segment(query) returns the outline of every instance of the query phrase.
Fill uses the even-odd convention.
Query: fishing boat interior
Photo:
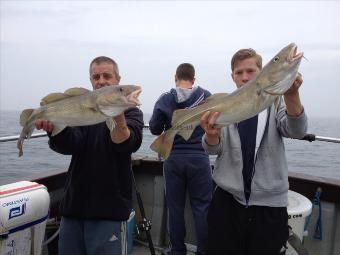
[[[36,254],[51,255],[58,254],[58,236],[60,219],[59,208],[67,173],[66,169],[61,169],[42,175],[33,175],[28,179],[24,180],[20,178],[0,186],[0,255],[15,254]],[[303,249],[293,249],[294,241],[289,244],[286,254],[322,254],[333,255],[340,254],[340,180],[317,177],[305,174],[289,172],[289,179],[290,190],[288,202],[289,224],[297,241],[302,243]],[[133,158],[134,193],[133,200],[133,207],[128,224],[128,254],[166,254],[169,243],[169,238],[167,230],[167,212],[164,194],[163,161],[157,158],[143,156],[135,154]],[[188,198],[185,211],[186,229],[186,242],[188,254],[195,254],[196,242],[193,219]]]

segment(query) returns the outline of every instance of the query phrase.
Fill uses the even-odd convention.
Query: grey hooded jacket
[[[255,155],[255,161],[251,186],[251,195],[247,204],[245,197],[242,171],[243,165],[240,138],[237,127],[237,123],[221,129],[220,143],[212,147],[205,142],[205,136],[202,137],[202,143],[203,147],[209,155],[217,155],[213,174],[213,178],[217,185],[224,190],[232,194],[237,201],[244,205],[253,205],[277,207],[285,207],[288,203],[288,170],[283,139],[283,137],[297,138],[301,138],[307,133],[307,118],[305,112],[301,113],[299,117],[291,117],[286,114],[286,108],[282,99],[278,109],[273,105],[259,114],[258,120]]]

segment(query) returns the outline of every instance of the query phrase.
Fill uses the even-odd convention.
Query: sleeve
[[[204,96],[205,99],[209,97],[210,95],[211,97],[211,93],[207,90],[204,90],[204,94],[205,98]]]
[[[49,146],[52,150],[61,154],[67,155],[71,155],[76,153],[77,152],[81,151],[81,148],[83,148],[84,144],[85,128],[77,127],[66,127],[65,129],[58,134],[54,136],[51,136],[51,133],[48,133],[49,141]]]
[[[141,110],[135,107],[128,110],[124,113],[127,125],[130,130],[130,134],[129,138],[125,141],[119,144],[116,144],[112,142],[113,149],[120,152],[136,152],[140,147],[142,142],[143,132],[144,123],[143,118],[143,114]]]
[[[221,131],[220,139],[218,144],[216,145],[209,145],[205,140],[205,133],[202,137],[202,146],[208,155],[218,155],[222,153],[222,148],[224,136],[224,127]]]
[[[150,132],[154,135],[159,135],[165,130],[166,122],[166,116],[163,110],[165,108],[165,104],[164,102],[165,100],[163,95],[156,103],[154,107],[153,113],[150,119],[149,124]]]
[[[304,110],[303,111],[298,117],[293,117],[288,115],[287,113],[285,104],[283,100],[281,98],[279,106],[276,113],[276,124],[278,129],[282,136],[290,138],[297,138],[297,139],[301,138],[306,135],[308,126],[307,117]]]

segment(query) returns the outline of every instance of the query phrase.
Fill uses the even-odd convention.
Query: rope
[[[319,210],[318,211],[318,215],[314,232],[313,237],[315,239],[322,240],[322,213],[321,198],[320,200],[322,189],[319,187],[318,187],[316,192],[315,193],[312,204],[312,211],[313,213],[314,206],[318,206]],[[310,220],[312,213],[307,217],[306,222],[304,228],[305,232],[306,231],[310,222]]]

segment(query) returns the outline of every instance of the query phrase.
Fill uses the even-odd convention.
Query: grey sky
[[[20,110],[38,107],[41,98],[52,92],[61,92],[71,87],[80,86],[91,88],[88,71],[88,65],[93,58],[99,55],[107,55],[118,62],[122,79],[120,84],[140,84],[143,89],[141,97],[142,104],[141,109],[146,113],[151,113],[155,102],[160,95],[174,86],[174,73],[177,66],[184,62],[191,62],[196,67],[196,84],[208,89],[213,93],[222,92],[231,92],[236,88],[230,77],[230,59],[233,53],[240,48],[254,48],[263,56],[264,64],[282,48],[291,42],[295,42],[308,60],[302,62],[300,70],[304,77],[301,97],[307,113],[311,116],[340,117],[340,35],[339,31],[340,23],[340,2],[294,1],[273,2],[243,1],[239,2],[221,1],[214,2],[202,1],[177,2],[115,1],[2,1],[0,3],[1,38],[0,51],[0,110]]]

